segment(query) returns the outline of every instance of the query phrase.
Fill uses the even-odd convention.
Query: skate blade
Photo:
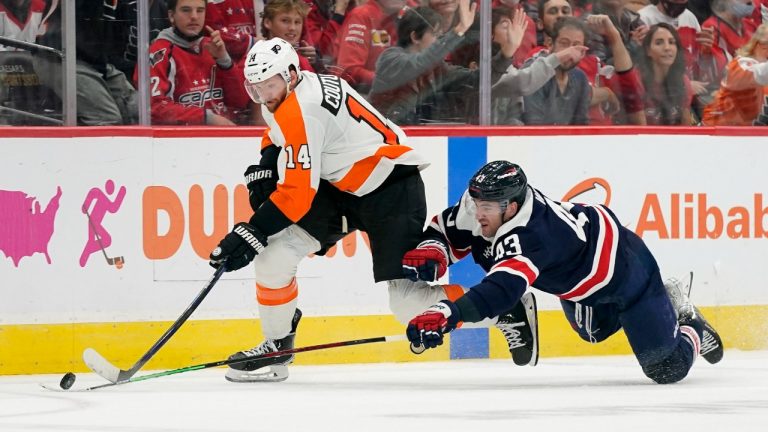
[[[225,376],[225,379],[231,382],[243,383],[258,382],[278,382],[285,381],[288,377],[288,368],[284,365],[271,365],[252,371],[246,371],[229,368]]]

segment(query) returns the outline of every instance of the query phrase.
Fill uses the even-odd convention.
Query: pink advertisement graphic
[[[92,188],[88,193],[81,207],[82,211],[86,216],[88,227],[88,237],[79,261],[81,268],[85,266],[91,254],[101,251],[105,259],[109,265],[114,265],[117,269],[121,269],[125,261],[122,256],[111,258],[107,255],[106,250],[112,243],[112,237],[103,224],[103,220],[107,212],[112,213],[116,213],[119,209],[122,203],[126,193],[126,189],[123,185],[117,192],[113,200],[109,197],[115,193],[115,184],[110,178],[105,182],[104,191],[98,188]]]
[[[52,264],[48,249],[48,244],[54,232],[54,223],[62,192],[61,188],[57,186],[57,192],[49,201],[44,210],[41,211],[41,205],[36,197],[27,195],[24,191],[14,191],[0,190],[0,250],[18,267],[22,258],[31,256],[36,253],[40,253],[44,255],[48,264]]]

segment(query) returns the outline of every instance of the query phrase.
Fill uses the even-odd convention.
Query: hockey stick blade
[[[202,302],[226,270],[226,264],[222,263],[217,269],[214,274],[203,289],[177,320],[176,320],[145,354],[128,370],[121,370],[114,366],[96,351],[90,348],[86,349],[83,354],[83,359],[85,363],[91,370],[114,384],[120,381],[124,381],[129,379],[151,359],[180,328]]]
[[[304,352],[320,350],[324,349],[349,346],[383,342],[407,341],[406,335],[394,335],[329,343],[295,348],[272,352],[261,355],[247,357],[235,360],[222,360],[189,366],[171,370],[158,372],[137,377],[131,377],[113,382],[85,388],[68,390],[43,384],[40,384],[41,387],[49,390],[56,391],[84,392],[141,381],[193,371],[245,362],[257,359],[269,358]],[[111,365],[104,360],[105,363]]]
[[[95,350],[91,348],[86,348],[83,353],[83,362],[94,372],[112,383],[116,383],[122,379],[130,378],[129,374],[126,378],[125,376],[129,372],[121,370],[113,365]]]
[[[46,390],[58,392],[77,392],[86,390],[84,389],[74,389],[72,388],[68,389],[64,389],[62,388],[58,385],[51,385],[43,383],[39,383],[39,386]]]

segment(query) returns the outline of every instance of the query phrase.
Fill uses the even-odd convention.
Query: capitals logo
[[[163,48],[150,54],[150,59],[149,61],[151,66],[153,67],[157,64],[161,62],[165,57],[166,50],[167,49]]]
[[[206,88],[205,90],[199,91],[193,91],[185,93],[179,96],[178,102],[186,106],[194,105],[197,106],[204,106],[207,101],[212,100],[223,99],[223,88],[218,88],[210,89]]]

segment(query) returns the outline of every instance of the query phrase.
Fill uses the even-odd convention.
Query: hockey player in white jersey
[[[298,57],[292,46],[280,38],[256,42],[246,57],[245,86],[252,99],[259,104],[268,126],[261,143],[261,161],[246,170],[246,181],[254,214],[247,223],[238,223],[209,256],[214,267],[224,264],[229,272],[254,262],[258,307],[265,341],[256,347],[233,354],[233,359],[291,348],[301,313],[296,307],[298,291],[296,272],[298,263],[310,253],[322,254],[348,233],[358,229],[368,234],[373,260],[373,271],[376,282],[402,280],[401,257],[417,244],[426,220],[426,201],[420,171],[428,165],[424,158],[408,146],[405,132],[385,118],[341,78],[299,70]],[[233,364],[225,377],[232,381],[278,381],[288,378],[287,366],[294,356],[282,356]]]
[[[292,347],[301,312],[296,308],[298,289],[295,276],[298,263],[310,253],[322,254],[348,233],[358,229],[367,233],[370,241],[375,281],[388,281],[391,310],[403,324],[417,311],[424,309],[450,292],[464,292],[455,286],[431,286],[423,281],[404,278],[402,267],[403,255],[418,245],[426,219],[426,201],[419,171],[429,164],[407,145],[407,137],[400,128],[386,119],[341,78],[299,70],[297,55],[289,43],[276,38],[256,43],[246,57],[245,86],[253,100],[259,103],[268,126],[261,143],[261,161],[246,170],[246,181],[254,214],[248,223],[238,223],[211,254],[211,264],[215,267],[225,262],[228,271],[238,270],[254,260],[258,305],[265,341],[256,347],[235,353],[231,358],[245,358]],[[288,375],[287,367],[293,355],[234,363],[225,376],[230,382],[283,381]],[[518,354],[515,358],[518,364],[535,364],[537,353],[531,338],[520,337],[519,321],[529,321],[528,313],[535,319],[535,303],[518,312],[524,317],[513,322],[509,316],[498,319],[500,328]],[[468,326],[487,326],[497,322],[495,318]]]

